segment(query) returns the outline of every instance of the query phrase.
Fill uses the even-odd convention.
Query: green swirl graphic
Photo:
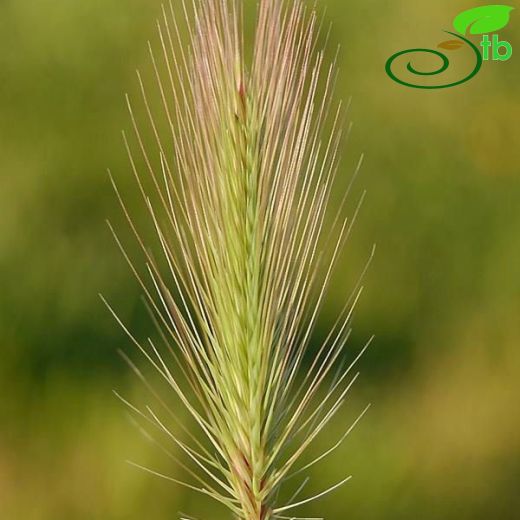
[[[419,85],[407,82],[398,78],[392,70],[392,65],[395,60],[402,55],[420,52],[431,54],[439,57],[442,61],[441,66],[434,71],[424,72],[416,70],[410,61],[407,65],[407,70],[413,74],[420,76],[432,76],[440,74],[447,70],[450,64],[448,57],[440,51],[430,49],[418,48],[401,51],[391,56],[386,63],[386,71],[390,78],[402,85],[414,88],[423,89],[440,89],[452,87],[462,84],[470,80],[479,72],[483,62],[482,56],[478,47],[469,40],[459,34],[445,30],[445,32],[461,40],[472,48],[476,58],[476,65],[469,75],[458,81],[449,84],[429,86],[427,85]]]

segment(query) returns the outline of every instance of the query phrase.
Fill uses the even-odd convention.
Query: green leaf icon
[[[482,34],[494,32],[500,30],[508,24],[510,17],[510,12],[515,8],[505,5],[490,5],[474,8],[460,13],[454,20],[453,25],[458,32],[464,35],[469,31],[469,34]]]

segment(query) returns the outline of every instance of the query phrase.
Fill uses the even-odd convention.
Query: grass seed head
[[[358,292],[350,299],[303,374],[299,373],[340,250],[349,234],[352,222],[343,217],[343,203],[331,229],[324,224],[336,173],[342,133],[341,108],[332,102],[335,65],[326,65],[323,53],[318,51],[318,17],[300,1],[260,0],[252,57],[246,67],[240,0],[194,0],[193,5],[182,5],[176,14],[173,4],[164,7],[158,25],[158,46],[149,48],[161,109],[154,108],[148,93],[150,87],[138,76],[145,116],[140,120],[128,100],[136,146],[125,140],[131,166],[160,249],[152,254],[151,237],[141,231],[113,182],[125,216],[146,260],[144,272],[129,256],[115,235],[144,293],[151,314],[165,348],[150,340],[140,343],[121,322],[128,335],[172,393],[181,401],[197,427],[192,430],[179,423],[170,426],[168,399],[129,361],[156,399],[161,411],[148,407],[142,410],[124,401],[146,423],[149,437],[164,436],[188,461],[173,459],[185,469],[191,483],[183,482],[153,470],[148,471],[210,496],[229,508],[238,519],[257,520],[288,517],[282,515],[333,490],[348,479],[308,499],[298,499],[300,488],[289,503],[277,503],[281,484],[302,470],[296,467],[305,452],[343,404],[352,383],[351,367],[343,368],[342,357]],[[302,468],[307,469],[337,449],[339,444]]]

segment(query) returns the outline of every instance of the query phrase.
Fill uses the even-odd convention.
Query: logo
[[[450,60],[444,52],[438,50],[423,48],[415,48],[398,52],[391,56],[386,63],[386,72],[391,79],[400,84],[408,87],[420,89],[442,89],[456,86],[467,82],[477,75],[485,61],[507,61],[512,57],[513,49],[511,44],[507,41],[501,40],[496,32],[508,25],[513,7],[502,5],[489,5],[475,8],[465,11],[456,16],[453,22],[453,27],[458,32],[443,31],[454,38],[438,44],[437,48],[450,52],[465,48],[469,50],[475,61],[474,67],[463,79],[450,81],[444,84],[429,85],[412,82],[412,79],[401,79],[395,73],[396,61],[403,56],[421,53],[435,56],[441,60],[440,66],[432,71],[426,71],[418,70],[409,60],[406,66],[409,78],[413,75],[425,78],[436,76],[446,72],[450,66]],[[481,43],[475,43],[468,38],[475,35],[482,35]]]

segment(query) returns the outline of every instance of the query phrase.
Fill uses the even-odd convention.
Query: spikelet
[[[297,466],[305,452],[342,405],[357,375],[350,375],[354,365],[343,367],[342,355],[350,330],[350,319],[361,290],[355,291],[302,376],[300,369],[339,254],[349,234],[354,219],[342,218],[346,195],[332,226],[325,229],[326,211],[334,183],[342,134],[342,105],[332,108],[331,96],[335,77],[335,64],[325,65],[323,53],[317,51],[317,16],[299,1],[263,0],[259,2],[256,33],[250,66],[246,66],[240,0],[194,0],[192,7],[182,6],[190,46],[185,45],[173,6],[164,7],[159,25],[159,52],[149,48],[165,126],[159,123],[140,75],[145,120],[140,120],[128,102],[137,145],[133,146],[125,139],[130,163],[160,245],[159,260],[151,253],[147,237],[140,232],[114,182],[114,187],[130,227],[147,260],[144,274],[129,257],[114,231],[116,239],[143,289],[149,308],[169,351],[164,355],[151,338],[143,345],[113,313],[128,335],[191,415],[198,431],[175,430],[151,405],[143,411],[121,399],[157,433],[163,433],[188,462],[177,461],[193,480],[188,484],[148,468],[142,468],[209,496],[228,507],[236,518],[247,520],[287,519],[286,512],[324,495],[346,482],[348,478],[314,496],[279,504],[277,499],[282,483],[326,458],[341,444],[352,428],[329,450],[302,467]],[[165,408],[165,400],[129,358],[128,362]],[[151,143],[143,136],[146,131],[153,137]]]

